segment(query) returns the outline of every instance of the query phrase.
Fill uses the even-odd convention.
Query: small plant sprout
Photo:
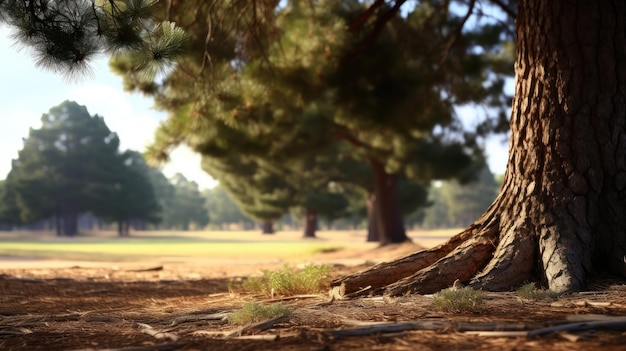
[[[451,288],[445,289],[433,295],[433,305],[439,309],[444,311],[456,313],[469,312],[474,310],[482,304],[482,292],[478,290],[475,290],[470,287],[464,287],[459,289]]]
[[[289,315],[290,312],[288,308],[280,304],[262,305],[256,302],[251,302],[244,305],[242,308],[231,313],[228,317],[229,322],[234,324],[243,325],[260,322],[266,320],[285,316]]]
[[[517,294],[521,297],[525,299],[534,300],[539,300],[549,298],[554,298],[558,295],[552,291],[548,289],[541,289],[537,288],[535,284],[531,282],[520,286],[517,290]]]
[[[283,269],[275,271],[267,271],[260,277],[250,277],[243,280],[241,286],[245,291],[261,293],[269,296],[280,295],[287,296],[292,295],[318,293],[328,288],[330,280],[330,271],[331,267],[328,265],[317,265],[309,264],[302,269],[298,270],[286,264]]]

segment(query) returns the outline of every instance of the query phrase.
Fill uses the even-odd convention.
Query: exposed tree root
[[[500,225],[500,217],[495,213],[501,199],[497,199],[491,207],[472,225],[445,243],[434,248],[417,252],[391,262],[384,262],[360,272],[337,279],[332,282],[332,286],[344,285],[345,294],[352,294],[367,286],[372,286],[363,293],[380,292],[384,289],[384,294],[399,295],[410,292],[419,293],[432,293],[451,286],[457,279],[463,282],[473,282],[475,286],[481,283],[472,279],[487,266],[497,249],[499,243]],[[484,277],[486,281],[491,282],[494,280]]]
[[[420,270],[431,265],[449,253],[464,242],[472,238],[472,233],[469,229],[455,236],[445,243],[428,250],[423,250],[403,257],[391,262],[383,262],[356,273],[341,277],[335,280],[330,284],[333,286],[339,286],[344,284],[346,294],[352,294],[368,286],[372,287],[365,292],[370,293],[411,275]]]
[[[439,260],[435,263],[417,272],[411,276],[407,277],[389,285],[385,289],[385,294],[396,296],[408,293],[417,293],[424,294],[433,293],[451,286],[457,278],[462,282],[468,281],[487,264],[492,257],[495,249],[494,243],[497,241],[497,227],[490,230],[486,230],[481,232],[475,237],[464,242],[446,256]]]

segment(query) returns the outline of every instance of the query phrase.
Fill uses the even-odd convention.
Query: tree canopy
[[[507,100],[502,91],[503,79],[511,69],[510,60],[497,32],[499,25],[478,26],[461,40],[455,41],[447,51],[447,60],[441,60],[441,50],[425,38],[442,36],[462,23],[462,16],[456,13],[429,15],[434,9],[426,5],[414,8],[404,17],[397,12],[369,45],[358,48],[366,38],[364,33],[343,31],[368,8],[358,1],[318,1],[309,4],[293,1],[276,8],[253,27],[213,26],[214,15],[226,23],[249,10],[234,13],[199,2],[171,5],[168,13],[189,35],[189,46],[179,64],[162,82],[141,80],[127,60],[119,56],[112,62],[113,69],[124,75],[128,89],[139,89],[155,96],[158,106],[170,112],[170,116],[157,133],[151,156],[166,159],[168,150],[180,143],[186,143],[206,158],[205,169],[232,191],[247,195],[240,203],[248,208],[261,199],[253,196],[249,186],[262,186],[262,182],[228,186],[236,180],[218,169],[226,163],[234,164],[238,156],[256,164],[260,162],[274,169],[339,150],[373,169],[373,190],[376,194],[377,224],[384,242],[400,242],[406,240],[396,193],[395,177],[405,176],[423,183],[436,178],[467,178],[474,172],[473,164],[482,162],[482,153],[476,138],[502,117]],[[464,129],[453,109],[456,104],[485,103],[496,109],[495,115],[473,130]],[[269,206],[263,212],[263,217],[277,217],[287,206],[281,205],[268,212]],[[261,191],[277,195],[288,190],[276,181],[277,189]],[[206,43],[206,27],[212,28],[210,44]],[[254,173],[250,173],[248,180],[255,179]],[[256,178],[268,179],[259,173]],[[263,171],[257,167],[249,172]]]
[[[9,223],[29,223],[55,216],[58,234],[72,236],[77,234],[76,220],[80,213],[90,211],[121,223],[133,218],[157,222],[159,208],[155,201],[152,187],[142,170],[138,168],[138,156],[131,153],[119,154],[119,140],[116,134],[109,129],[101,116],[88,114],[87,108],[71,101],[66,101],[41,116],[42,128],[31,129],[4,184],[3,199],[4,207],[10,210]]]

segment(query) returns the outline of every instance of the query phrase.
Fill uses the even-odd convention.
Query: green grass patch
[[[299,270],[286,264],[283,269],[274,271],[265,271],[262,277],[249,277],[243,280],[240,287],[245,291],[259,293],[270,296],[278,295],[285,296],[303,294],[308,294],[321,292],[329,287],[331,266],[327,265],[316,265],[310,264]]]
[[[433,295],[433,305],[437,308],[444,311],[456,313],[469,312],[476,310],[482,303],[482,292],[478,290],[475,290],[470,287],[466,287],[458,289],[450,288],[442,290],[439,292]]]
[[[96,261],[129,261],[142,260],[150,258],[171,257],[239,258],[253,257],[264,258],[281,258],[286,259],[309,256],[331,245],[313,244],[309,242],[278,242],[274,241],[260,242],[230,242],[203,240],[183,238],[179,239],[140,238],[122,239],[113,238],[109,239],[87,240],[80,238],[68,239],[36,240],[4,240],[0,239],[0,255],[34,258],[75,260]]]
[[[288,308],[280,304],[261,305],[256,302],[251,302],[244,305],[242,308],[231,313],[228,317],[229,322],[238,325],[243,325],[260,322],[266,320],[285,316],[289,315],[290,312]]]
[[[530,282],[521,286],[517,289],[517,293],[520,297],[531,300],[540,300],[550,298],[556,298],[558,294],[548,289],[540,289],[536,287],[535,283]]]

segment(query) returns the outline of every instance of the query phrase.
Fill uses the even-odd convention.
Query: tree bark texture
[[[416,254],[414,258],[384,264],[335,281],[333,285],[345,284],[347,294],[373,283],[393,265],[401,264],[405,267],[396,271],[395,282],[381,281],[387,293],[396,295],[408,292],[431,293],[450,286],[457,279],[473,286],[495,291],[512,289],[525,281],[538,280],[555,292],[581,291],[596,272],[603,270],[626,278],[626,2],[618,0],[580,1],[556,0],[519,0],[516,24],[517,42],[516,85],[511,118],[511,134],[508,165],[500,195],[486,212],[466,230],[442,246]]]
[[[395,175],[388,174],[385,169],[383,164],[376,160],[372,159],[370,163],[373,169],[375,186],[374,184],[376,224],[378,231],[378,235],[381,246],[393,243],[400,243],[409,241],[405,230],[401,211],[397,194],[397,180]]]

